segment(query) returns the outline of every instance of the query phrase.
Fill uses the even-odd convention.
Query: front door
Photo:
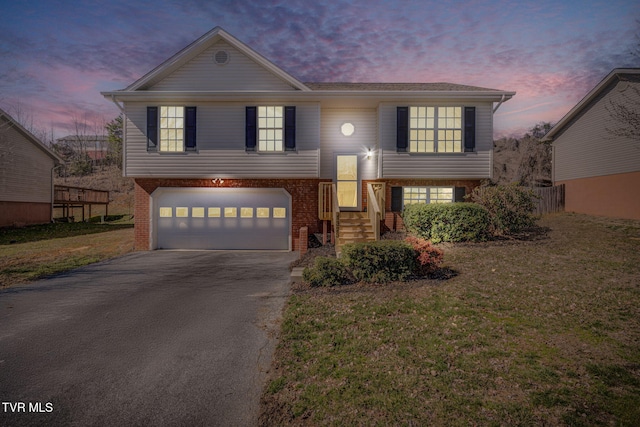
[[[358,172],[358,155],[336,155],[336,180],[338,203],[339,207],[343,210],[359,210],[360,206],[359,202],[360,184]]]

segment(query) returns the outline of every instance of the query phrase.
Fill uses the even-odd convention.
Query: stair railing
[[[339,220],[340,216],[339,213],[340,209],[338,205],[337,188],[336,183],[331,183],[331,189],[332,223],[332,230],[334,243],[336,248],[336,252],[338,252],[339,232]]]
[[[380,225],[382,218],[382,210],[380,206],[379,200],[381,200],[379,197],[379,190],[377,194],[377,192],[372,183],[367,183],[368,206],[367,211],[369,219],[373,227],[375,236],[375,240],[380,240]],[[374,184],[377,186],[382,185],[384,189],[384,183],[380,184]]]

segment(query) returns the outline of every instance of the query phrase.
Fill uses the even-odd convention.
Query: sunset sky
[[[495,115],[495,136],[519,135],[540,121],[556,122],[615,67],[640,67],[640,2],[636,0],[516,1],[339,0],[335,1],[301,0],[147,0],[25,1],[3,2],[0,18],[0,107],[10,112],[16,111],[56,137],[74,133],[73,122],[82,121],[94,124],[113,119],[119,113],[115,106],[100,95],[99,91],[122,89],[215,26],[219,26],[301,81],[380,82],[450,82],[518,92]]]

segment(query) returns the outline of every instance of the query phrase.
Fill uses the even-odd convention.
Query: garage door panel
[[[273,249],[288,250],[290,242],[290,195],[282,189],[170,189],[164,188],[156,190],[152,196],[155,222],[157,247],[163,249]]]

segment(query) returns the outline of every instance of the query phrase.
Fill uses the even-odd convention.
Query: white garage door
[[[159,188],[152,193],[153,227],[155,246],[159,249],[255,249],[290,250],[290,239],[291,197],[284,189],[272,188]]]

